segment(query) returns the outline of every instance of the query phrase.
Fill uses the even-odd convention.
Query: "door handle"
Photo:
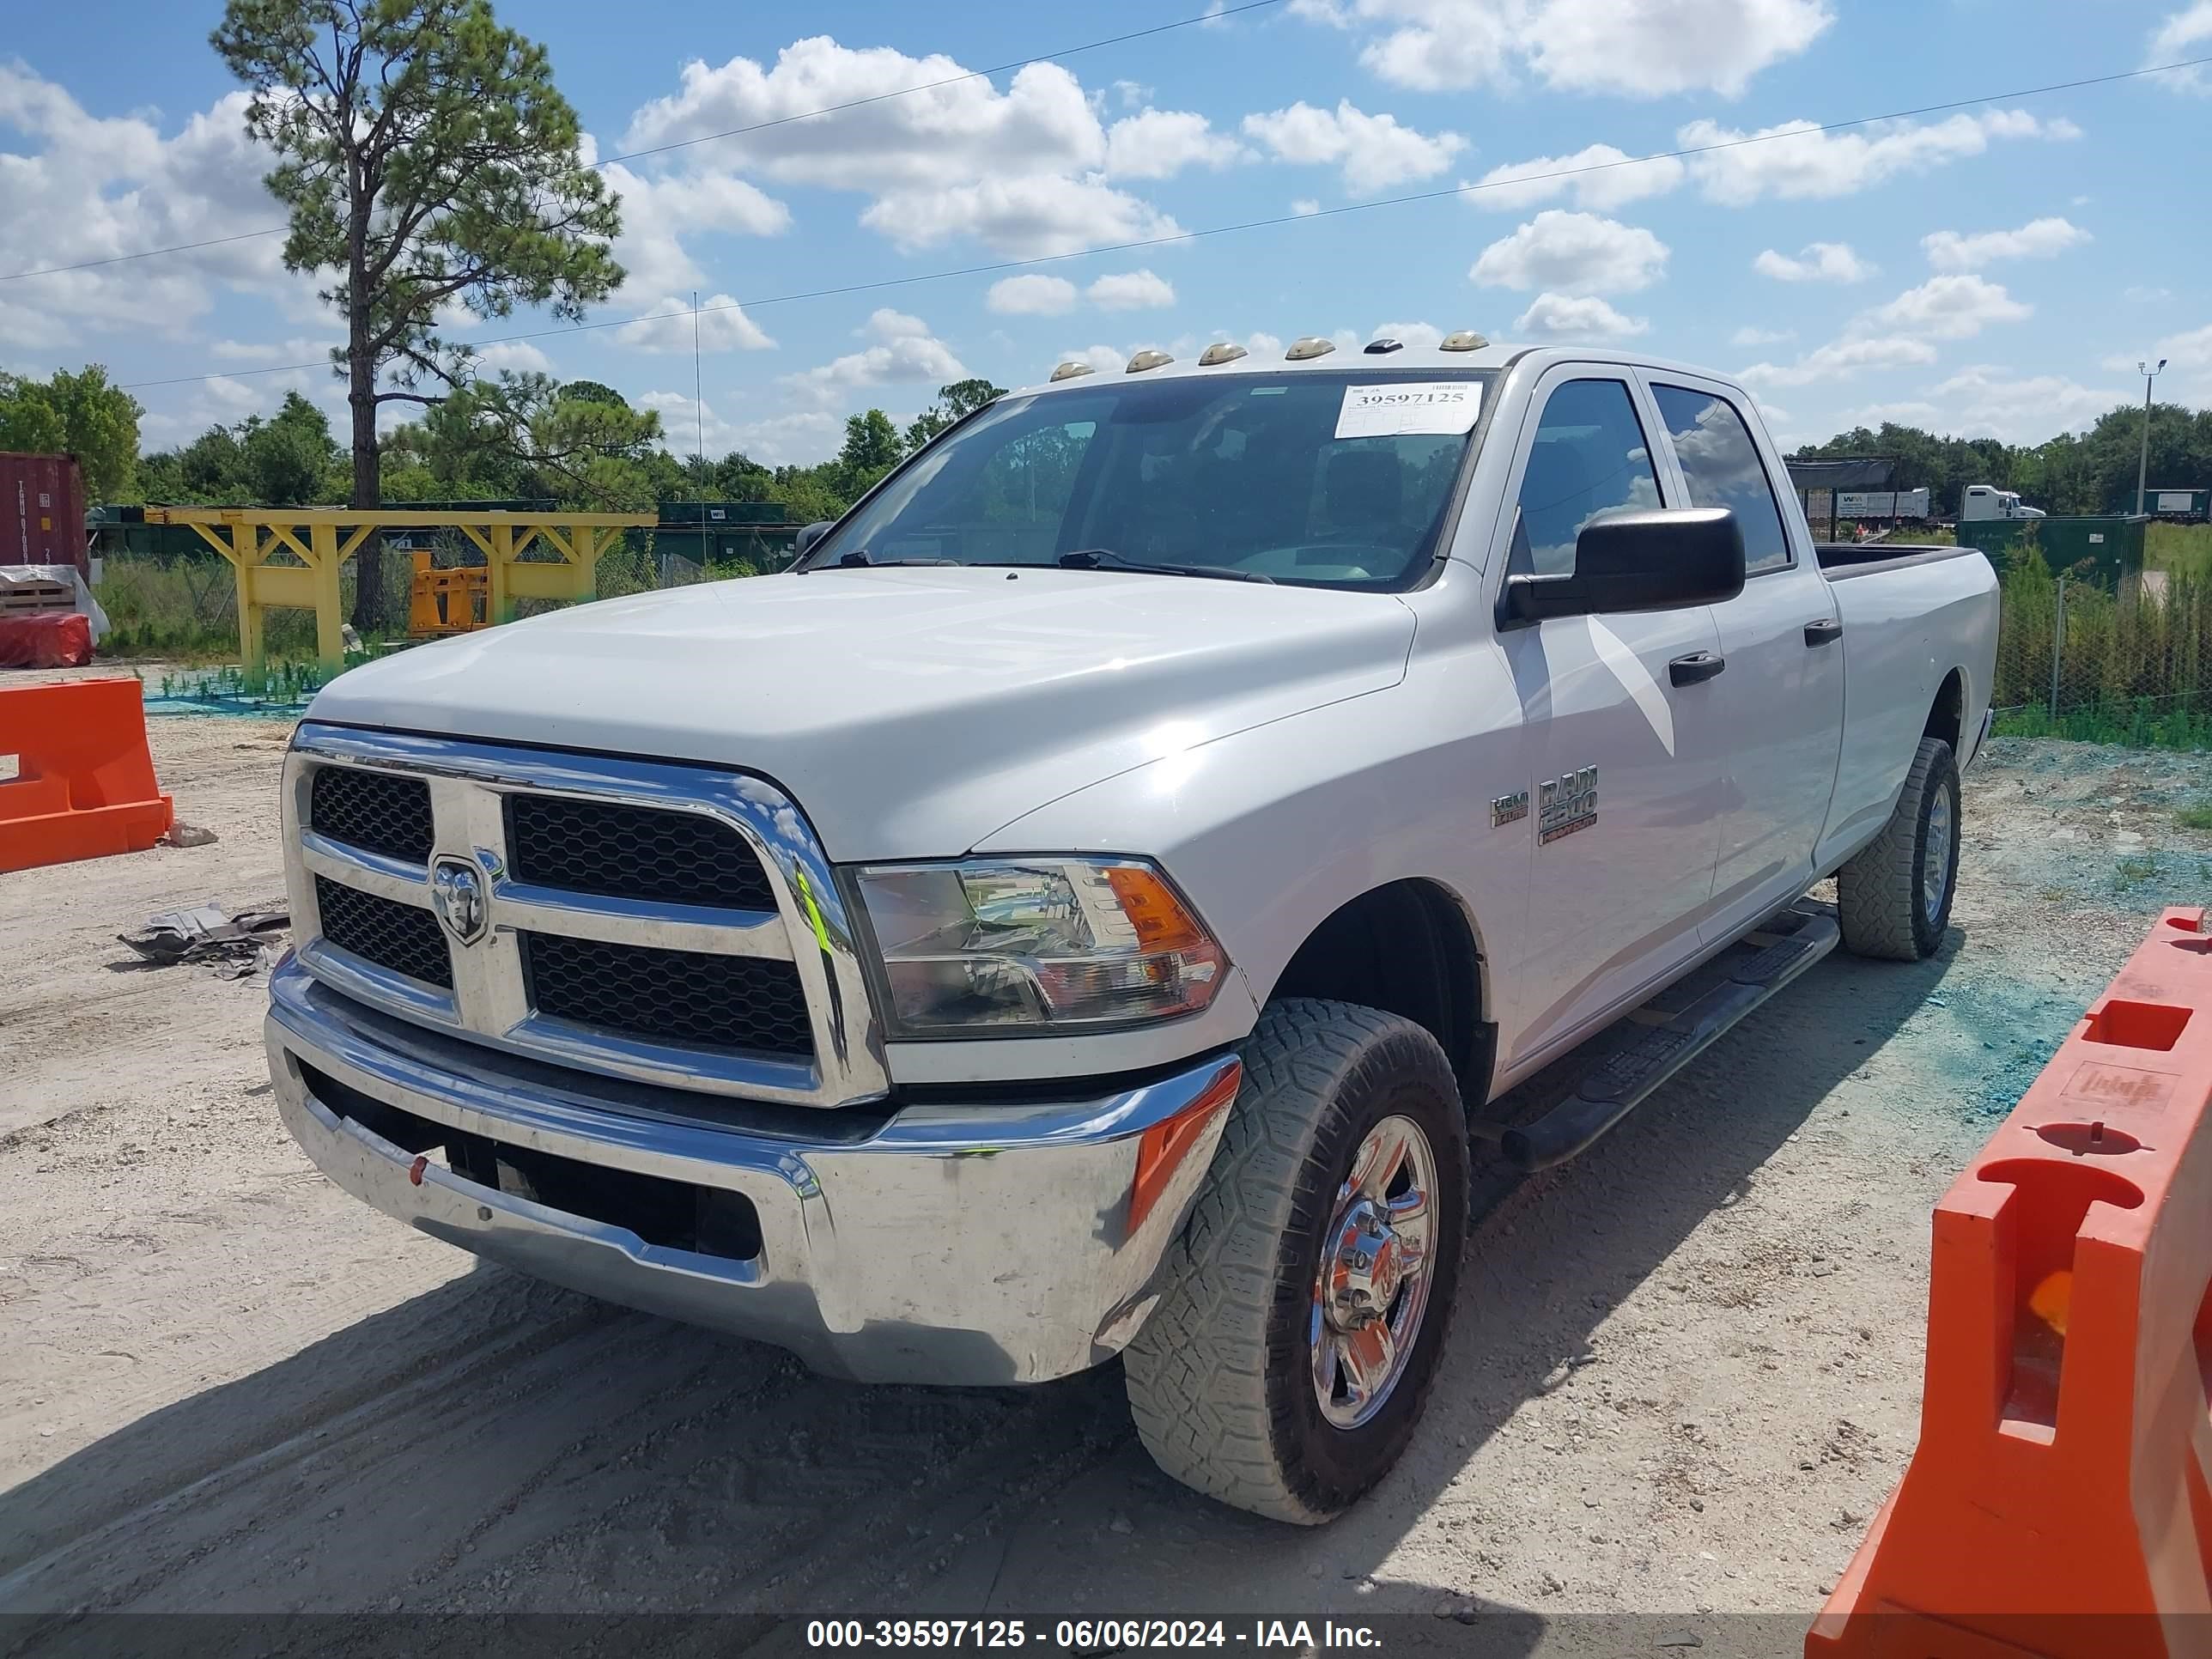
[[[1833,618],[1824,618],[1806,623],[1803,629],[1804,642],[1808,647],[1817,647],[1834,641],[1842,636],[1843,626],[1840,621]]]
[[[1671,659],[1668,665],[1671,683],[1677,688],[1695,684],[1717,678],[1725,668],[1725,659],[1720,654],[1708,651],[1700,651]]]

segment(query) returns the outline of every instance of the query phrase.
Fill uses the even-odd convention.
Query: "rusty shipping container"
[[[0,564],[74,564],[89,579],[86,510],[81,470],[74,455],[0,452]]]

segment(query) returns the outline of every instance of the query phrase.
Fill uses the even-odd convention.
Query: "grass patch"
[[[2199,804],[2178,809],[2173,815],[2174,821],[2180,827],[2194,830],[2212,830],[2212,804]]]
[[[2212,525],[2185,524],[2154,521],[2145,527],[2145,562],[2148,568],[2176,572],[2198,580],[2212,580]]]

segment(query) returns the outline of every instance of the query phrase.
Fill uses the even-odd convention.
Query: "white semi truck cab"
[[[1967,485],[1963,495],[1960,516],[1961,521],[1996,520],[2039,520],[2046,516],[2044,510],[2023,504],[2018,493],[1984,484]]]
[[[1683,1061],[1837,942],[1877,957],[1922,957],[1944,937],[1959,851],[1959,775],[1985,733],[1997,617],[1993,572],[1972,550],[1816,547],[1749,394],[1713,373],[1615,351],[1518,349],[1456,334],[1431,349],[1301,341],[1278,360],[1223,344],[1185,363],[1148,351],[1116,374],[1074,364],[967,417],[904,463],[779,574],[592,604],[412,650],[346,672],[319,695],[289,757],[283,803],[296,951],[274,976],[266,1044],[284,1122],[331,1179],[411,1227],[552,1281],[787,1347],[824,1372],[878,1382],[1034,1384],[1121,1357],[1142,1440],[1175,1476],[1230,1504],[1297,1523],[1335,1516],[1383,1476],[1415,1430],[1456,1293],[1475,1161],[1542,1168],[1587,1146]],[[1556,1107],[1525,1121],[1492,1116],[1512,1085],[1695,975]],[[1797,902],[1836,873],[1833,912]]]

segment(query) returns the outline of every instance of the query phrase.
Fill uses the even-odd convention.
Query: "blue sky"
[[[1884,418],[2034,442],[2141,392],[2137,357],[2171,356],[2161,396],[2212,403],[2211,70],[2185,71],[1406,205],[1315,212],[1555,167],[1607,161],[2212,54],[2211,0],[1282,0],[1219,21],[607,169],[625,199],[628,283],[591,320],[642,318],[702,299],[706,447],[805,463],[835,450],[847,412],[874,404],[903,419],[963,374],[1028,385],[1062,358],[1334,334],[1349,341],[1472,326],[1499,339],[1612,340],[1747,375],[1785,444]],[[0,49],[0,274],[254,230],[279,222],[240,125],[241,97],[204,41],[219,9],[205,0],[94,0],[19,10]],[[541,40],[600,158],[933,80],[1196,15],[1206,0],[1135,0],[1125,6],[652,3],[505,0],[501,19]],[[283,367],[317,360],[339,331],[269,238],[0,285],[0,366],[21,374],[101,361],[145,403],[149,449],[273,404],[290,388],[343,409],[328,374]],[[490,346],[485,363],[604,380],[662,414],[679,452],[696,442],[689,318]],[[831,297],[778,297],[1279,216],[1272,228]],[[481,340],[546,326],[520,319],[453,331]]]

